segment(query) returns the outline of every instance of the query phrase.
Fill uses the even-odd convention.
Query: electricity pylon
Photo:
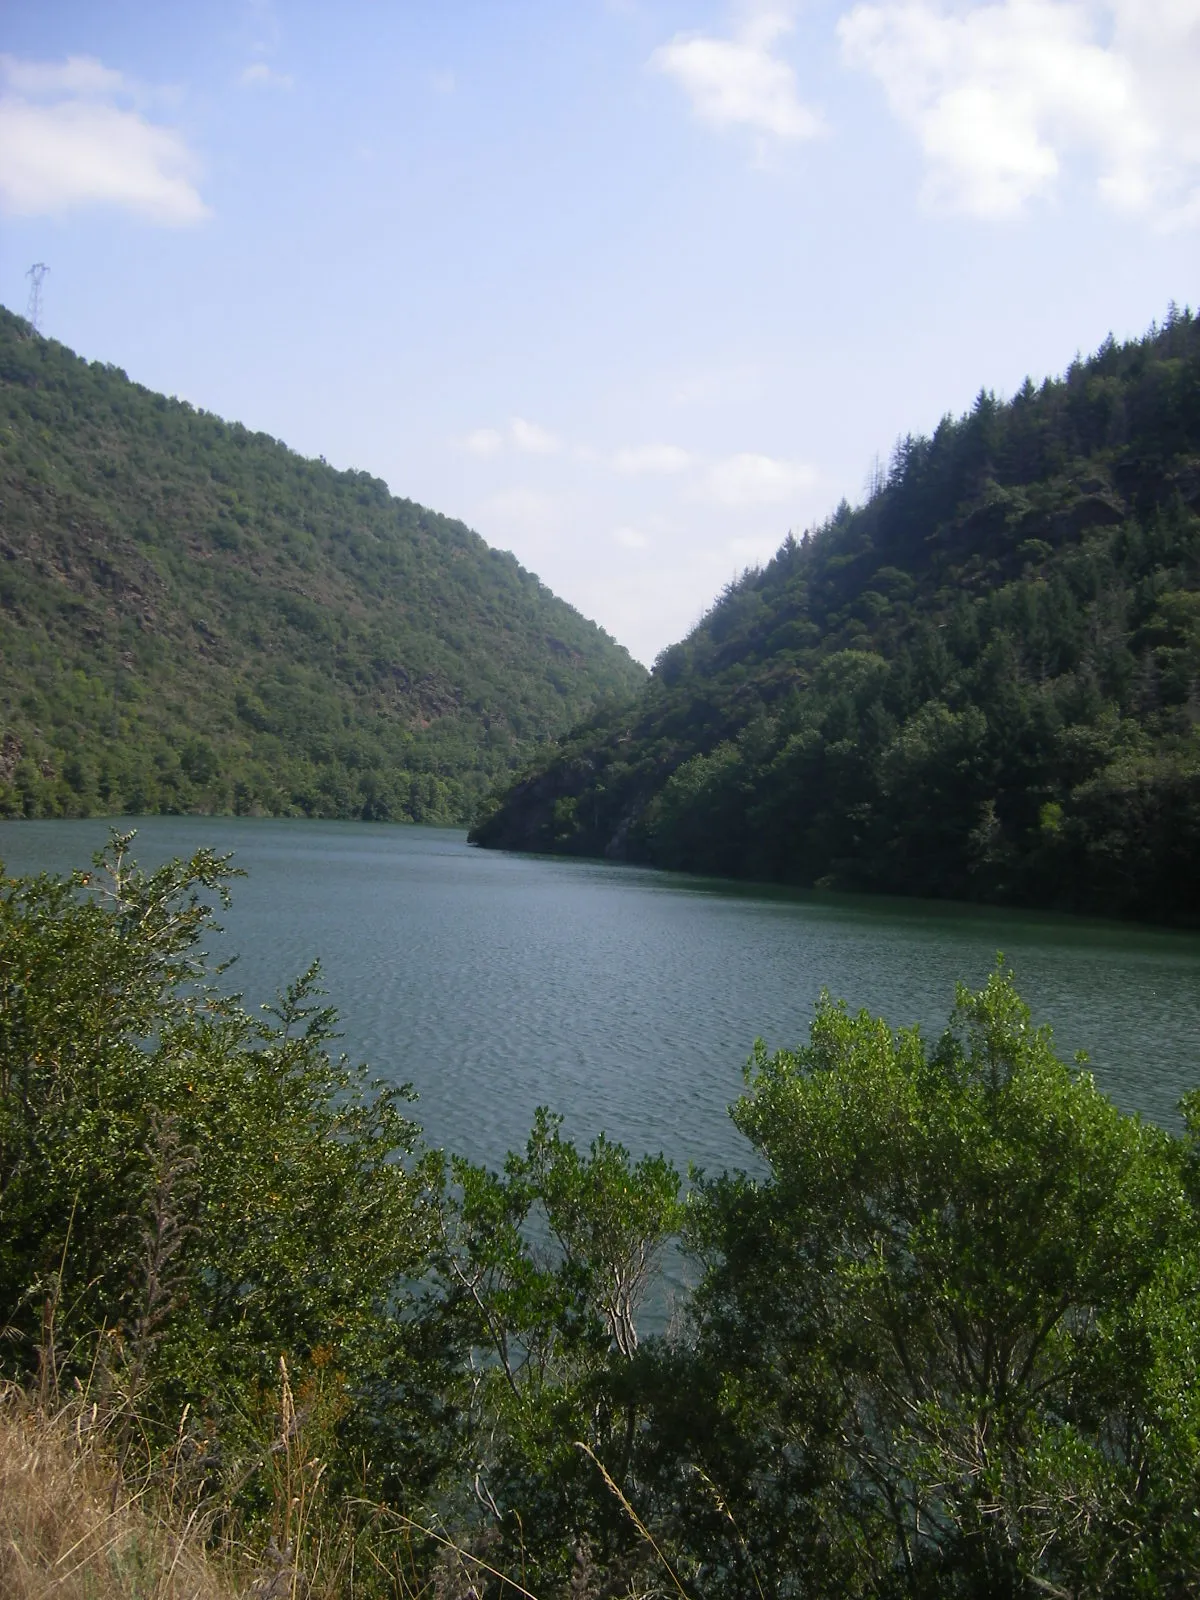
[[[41,315],[41,294],[43,281],[50,269],[45,263],[39,262],[31,266],[26,275],[31,281],[27,310],[27,320],[35,333],[39,331],[39,326]]]

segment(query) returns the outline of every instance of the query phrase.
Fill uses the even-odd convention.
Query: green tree
[[[1106,346],[1060,381],[1024,387],[1008,405],[984,391],[967,417],[943,419],[931,439],[906,438],[863,506],[846,506],[728,586],[685,641],[663,652],[635,703],[596,717],[535,757],[532,768],[478,817],[473,837],[485,845],[619,856],[667,867],[820,886],[1022,903],[1188,923],[1200,916],[1200,601],[1196,463],[1200,456],[1200,321],[1187,312],[1141,341]],[[1060,827],[1041,827],[1048,804]],[[554,808],[576,825],[556,829]]]
[[[644,1423],[643,1370],[636,1317],[659,1257],[681,1219],[679,1174],[660,1154],[633,1161],[624,1147],[599,1136],[584,1155],[560,1135],[561,1119],[540,1108],[524,1152],[512,1152],[500,1174],[457,1158],[451,1166],[459,1190],[446,1270],[449,1303],[476,1352],[476,1491],[513,1561],[533,1562],[545,1582],[561,1581],[584,1543],[597,1561],[610,1563],[639,1550],[636,1535],[611,1486],[629,1484],[637,1432]]]
[[[0,571],[0,816],[227,810],[464,824],[491,783],[610,696],[630,694],[646,675],[610,638],[461,524],[391,495],[380,481],[298,457],[274,440],[142,389],[113,368],[85,362],[52,340],[30,338],[23,321],[0,308],[0,450],[6,558]]]
[[[681,1456],[721,1491],[730,1526],[693,1519],[716,1571],[736,1572],[743,1549],[779,1593],[1026,1595],[1190,1594],[1200,1579],[1200,1333],[1193,1308],[1200,1238],[1182,1142],[1115,1109],[1085,1071],[1057,1060],[1048,1029],[1035,1029],[1008,976],[998,971],[978,995],[961,989],[950,1029],[936,1045],[823,999],[804,1049],[770,1055],[758,1045],[733,1119],[768,1164],[765,1180],[727,1175],[701,1185],[691,1210],[691,1239],[709,1265],[697,1298],[693,1395],[708,1398],[695,1417],[667,1413],[667,1424],[694,1440]]]
[[[416,1127],[402,1112],[406,1091],[369,1086],[362,1071],[328,1052],[335,1017],[320,1001],[315,967],[258,1017],[213,986],[218,973],[199,946],[214,926],[204,895],[226,900],[229,862],[207,851],[144,874],[128,858],[131,835],[115,835],[90,872],[6,881],[0,887],[0,1298],[6,1335],[0,1361],[18,1379],[98,1381],[123,1400],[149,1438],[172,1438],[187,1414],[218,1477],[254,1446],[256,1424],[278,1382],[281,1356],[296,1376],[315,1363],[337,1414],[347,1462],[369,1436],[387,1436],[395,1469],[417,1484],[436,1468],[438,1387],[417,1394],[412,1374],[432,1353],[415,1288],[440,1234],[440,1158],[419,1156]]]

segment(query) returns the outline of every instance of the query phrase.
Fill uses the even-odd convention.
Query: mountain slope
[[[691,635],[659,657],[650,683],[630,708],[601,712],[497,799],[472,836],[481,844],[616,856],[671,867],[789,882],[1193,920],[1200,914],[1200,321],[1173,308],[1164,327],[1121,347],[1110,341],[1060,380],[1025,387],[1007,404],[981,392],[972,413],[898,445],[888,476],[862,508],[843,505],[825,525],[730,586]]]
[[[646,676],[621,647],[462,524],[390,495],[383,482],[298,457],[278,442],[134,385],[116,368],[87,363],[0,311],[0,815],[78,815],[93,811],[226,810],[465,821],[492,782],[609,696],[627,696]]]

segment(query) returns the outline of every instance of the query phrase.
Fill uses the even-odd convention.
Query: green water
[[[231,852],[250,876],[238,884],[220,950],[241,952],[231,978],[257,1004],[319,955],[330,995],[342,1014],[346,1049],[389,1079],[412,1082],[420,1096],[417,1113],[430,1141],[493,1162],[524,1139],[534,1107],[544,1102],[565,1112],[568,1132],[587,1139],[602,1129],[632,1147],[715,1168],[745,1161],[747,1150],[725,1116],[756,1034],[777,1047],[801,1040],[821,986],[893,1021],[939,1030],[952,1003],[956,978],[979,985],[1002,948],[1037,1019],[1053,1021],[1060,1053],[1088,1050],[1099,1083],[1122,1105],[1173,1126],[1179,1095],[1200,1082],[1200,938],[1121,925],[904,901],[766,891],[613,865],[494,854],[471,849],[458,831],[360,824],[188,817],[143,819],[135,853],[147,864],[209,844]],[[0,822],[0,857],[12,873],[84,864],[107,833],[107,822]]]

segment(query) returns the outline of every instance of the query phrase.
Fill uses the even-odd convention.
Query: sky
[[[0,302],[26,312],[32,263],[45,262],[40,331],[144,384],[282,439],[295,450],[382,477],[394,491],[466,521],[647,662],[693,626],[728,581],[864,489],[899,437],[967,409],[982,386],[1003,395],[1061,370],[1112,333],[1120,340],[1200,296],[1200,0],[811,0],[804,4],[669,0],[245,0],[0,0]]]

